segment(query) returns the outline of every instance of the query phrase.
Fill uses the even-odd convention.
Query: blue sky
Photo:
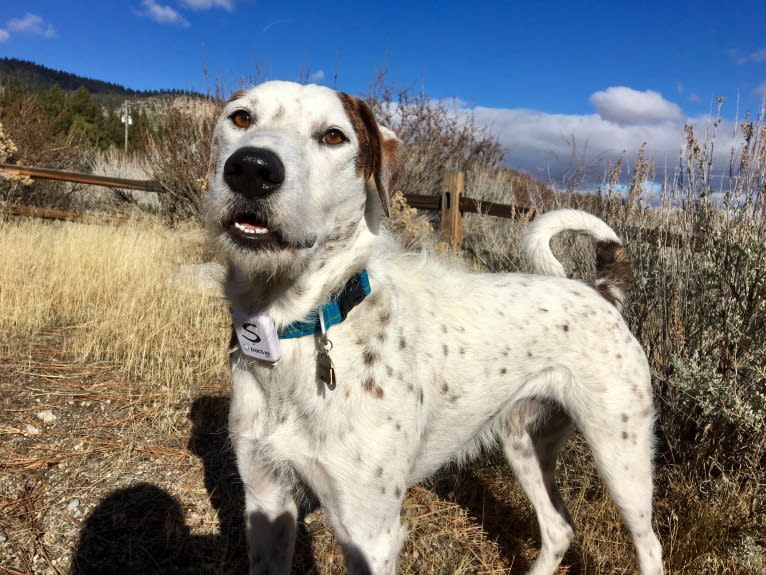
[[[659,165],[676,163],[686,120],[702,128],[719,95],[724,97],[723,117],[729,122],[749,111],[756,116],[766,93],[766,4],[763,0],[672,2],[565,2],[560,0],[505,2],[329,2],[245,0],[38,0],[4,0],[0,6],[0,56],[21,58],[54,68],[139,89],[183,89],[203,91],[222,84],[226,92],[252,80],[305,78],[363,96],[376,71],[386,69],[388,79],[400,86],[412,85],[434,99],[454,99],[457,109],[473,111],[477,120],[491,126],[507,149],[507,164],[538,174],[558,173],[575,140],[581,153],[600,158],[624,151],[635,153],[644,141]]]

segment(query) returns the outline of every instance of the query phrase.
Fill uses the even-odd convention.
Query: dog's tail
[[[550,238],[563,231],[572,231],[588,235],[596,242],[596,268],[597,274],[594,287],[601,295],[621,311],[630,284],[631,274],[629,259],[620,239],[610,227],[600,219],[586,212],[570,209],[563,209],[546,213],[536,218],[527,228],[523,242],[523,252],[525,260],[534,273],[561,277],[565,277],[565,271],[562,265],[553,254],[550,248]]]

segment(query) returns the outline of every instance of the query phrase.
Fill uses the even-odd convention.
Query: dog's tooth
[[[239,222],[234,223],[235,228],[244,233],[250,235],[260,235],[269,233],[268,229],[264,227],[251,225],[244,225]]]

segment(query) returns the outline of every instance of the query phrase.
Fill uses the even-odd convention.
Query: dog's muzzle
[[[273,207],[268,199],[284,185],[286,175],[284,164],[276,153],[266,148],[252,147],[244,147],[235,151],[226,161],[223,168],[223,179],[231,192],[240,198],[232,203],[233,213],[222,224],[229,238],[238,246],[250,250],[280,250],[288,248],[297,249],[313,245],[315,238],[311,237],[297,242],[285,240],[280,229],[272,220]]]

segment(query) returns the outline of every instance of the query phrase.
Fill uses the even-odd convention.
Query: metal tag
[[[319,379],[325,383],[330,391],[334,390],[336,386],[335,371],[332,361],[326,349],[323,349],[318,352],[317,363],[317,370]]]

